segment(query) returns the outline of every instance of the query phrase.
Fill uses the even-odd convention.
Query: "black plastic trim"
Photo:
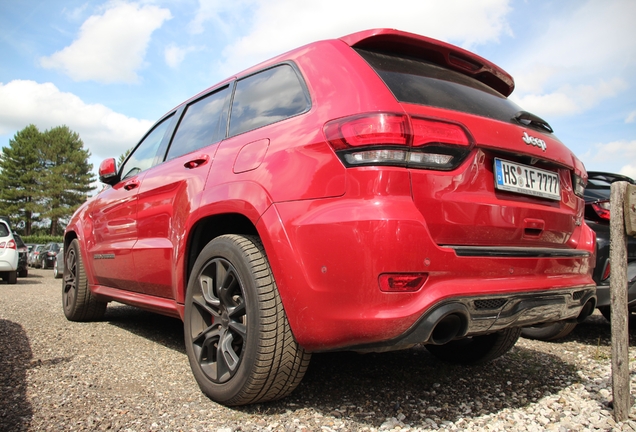
[[[455,250],[457,256],[466,257],[508,257],[531,258],[553,258],[558,257],[569,258],[586,257],[590,256],[590,252],[581,250],[550,248],[530,248],[508,247],[469,246],[445,245],[440,245]]]

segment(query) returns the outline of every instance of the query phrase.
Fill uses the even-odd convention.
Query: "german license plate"
[[[555,172],[539,169],[529,166],[495,158],[494,164],[495,172],[495,187],[500,190],[541,197],[556,200],[561,200],[559,178]]]

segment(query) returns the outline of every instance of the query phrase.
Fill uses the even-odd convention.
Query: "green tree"
[[[94,178],[91,172],[93,166],[88,163],[89,151],[83,148],[83,143],[78,134],[72,131],[66,126],[59,126],[41,133],[35,125],[29,125],[17,133],[9,142],[9,146],[3,148],[0,157],[0,214],[11,217],[14,227],[24,221],[24,235],[31,235],[37,232],[42,235],[42,222],[50,222],[47,232],[51,235],[61,235],[61,225],[89,195]]]
[[[9,146],[2,149],[0,156],[0,200],[3,214],[10,217],[14,226],[20,221],[24,221],[24,233],[29,236],[32,232],[32,227],[42,209],[41,202],[44,195],[39,181],[42,175],[43,169],[40,157],[40,150],[42,146],[42,135],[35,125],[31,124],[15,134],[9,142]]]
[[[42,190],[46,192],[43,198],[43,210],[40,217],[50,219],[50,235],[57,235],[60,230],[60,223],[68,219],[79,205],[87,199],[92,189],[91,183],[96,180],[92,174],[92,164],[88,163],[90,152],[83,147],[83,142],[78,134],[72,131],[66,126],[58,126],[45,131],[42,135],[41,158],[44,170],[41,180],[42,184]]]

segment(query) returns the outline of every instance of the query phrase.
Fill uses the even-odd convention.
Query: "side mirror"
[[[103,161],[100,165],[98,173],[100,181],[111,186],[116,184],[119,180],[117,171],[116,166],[116,162],[114,158],[110,158]]]

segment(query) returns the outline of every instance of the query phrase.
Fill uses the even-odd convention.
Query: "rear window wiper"
[[[520,111],[511,119],[523,125],[532,127],[546,131],[553,134],[553,130],[551,127],[546,121],[535,115],[531,113],[524,111]]]

